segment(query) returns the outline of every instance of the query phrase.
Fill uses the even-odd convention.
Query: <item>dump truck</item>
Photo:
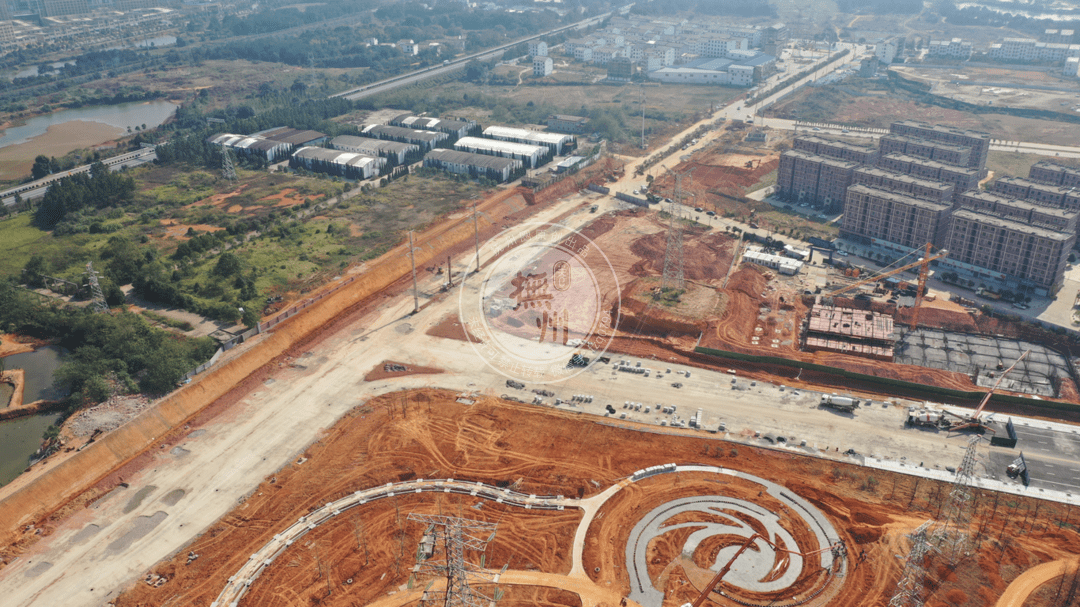
[[[852,412],[859,407],[860,403],[859,399],[833,394],[822,394],[820,405],[823,406],[846,412]]]

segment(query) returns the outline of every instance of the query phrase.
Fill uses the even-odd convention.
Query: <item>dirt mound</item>
[[[734,238],[723,232],[708,232],[700,228],[692,228],[684,231],[683,254],[685,279],[704,282],[722,280],[726,275],[733,256]],[[662,276],[667,243],[667,233],[665,231],[644,236],[633,241],[629,250],[640,259],[632,267],[630,272],[636,276]]]
[[[470,341],[474,343],[478,342],[477,338],[468,333],[467,329],[457,314],[449,314],[425,332],[428,335],[461,341]]]
[[[364,381],[374,381],[383,379],[426,374],[437,374],[445,372],[440,369],[415,365],[407,365],[403,363],[388,360],[380,363],[364,377]]]

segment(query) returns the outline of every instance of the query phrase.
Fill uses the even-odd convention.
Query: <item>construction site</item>
[[[459,393],[423,390],[378,397],[349,412],[331,431],[251,492],[241,505],[115,600],[114,605],[476,605],[499,604],[672,606],[701,601],[719,605],[886,605],[901,579],[913,582],[930,605],[990,605],[1029,566],[1072,560],[1078,538],[1066,507],[970,491],[970,499],[954,509],[946,498],[957,493],[956,484],[927,481],[789,453],[778,453],[710,438],[649,434],[492,398],[465,398]],[[913,548],[924,551],[922,578],[913,579],[897,555]],[[948,544],[926,529],[961,528],[965,542]],[[1049,586],[1049,593],[1061,601],[1071,586]],[[963,556],[954,559],[950,548],[962,544]],[[778,485],[777,460],[787,469]]]

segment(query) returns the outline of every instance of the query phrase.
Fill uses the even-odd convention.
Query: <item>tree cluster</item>
[[[121,207],[131,199],[136,187],[133,179],[110,171],[102,162],[96,162],[91,167],[89,172],[81,173],[58,180],[49,187],[35,213],[34,224],[43,229],[52,229],[69,214],[86,208],[103,209],[109,207]]]

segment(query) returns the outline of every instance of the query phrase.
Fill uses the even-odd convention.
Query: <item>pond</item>
[[[47,413],[0,423],[0,486],[9,483],[25,469],[39,448],[42,441],[42,435],[48,427],[61,418],[59,413]],[[24,369],[25,381],[23,403],[29,403],[38,400],[57,400],[65,395],[61,387],[55,385],[54,374],[59,367],[64,349],[54,346],[46,346],[32,352],[12,355],[3,358],[5,369]]]
[[[151,101],[149,102],[135,102],[106,106],[93,106],[65,110],[31,118],[24,124],[6,129],[0,137],[0,147],[20,144],[45,133],[49,127],[72,121],[85,121],[102,123],[121,129],[145,125],[149,128],[157,127],[174,114],[177,105],[166,101]]]

